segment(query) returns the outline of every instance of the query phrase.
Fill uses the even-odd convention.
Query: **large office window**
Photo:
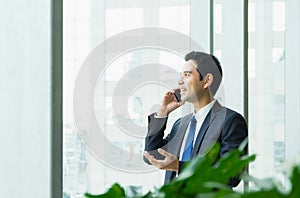
[[[217,0],[214,3],[214,30],[213,35],[214,45],[213,52],[219,59],[222,65],[224,75],[222,83],[217,95],[223,104],[243,114],[243,66],[243,11],[243,2],[241,1],[231,4],[227,3],[227,1]]]
[[[299,24],[292,25],[293,17],[297,18],[296,10],[299,10],[299,5],[294,1],[274,0],[262,1],[250,0],[248,3],[248,18],[247,16],[249,41],[247,51],[244,51],[242,47],[244,43],[243,32],[243,23],[242,2],[229,5],[228,1],[216,0],[214,3],[214,54],[220,58],[224,69],[224,82],[223,80],[225,104],[243,114],[243,105],[245,101],[249,104],[248,109],[249,143],[249,153],[258,155],[255,162],[251,163],[249,169],[249,173],[254,176],[260,178],[273,177],[285,187],[285,176],[282,168],[287,162],[290,163],[292,156],[299,152],[298,142],[299,132],[299,98],[298,80],[290,76],[299,75],[299,63],[293,51],[298,52],[299,44],[294,32],[299,29]],[[247,79],[243,79],[243,54],[247,52],[248,60],[248,91],[243,89],[242,83]],[[289,143],[294,140],[294,147]]]
[[[126,188],[133,186],[141,193],[163,184],[163,171],[151,170],[144,172],[131,172],[135,166],[133,157],[121,162],[127,167],[119,168],[98,159],[83,135],[89,131],[79,131],[74,120],[74,106],[73,95],[77,79],[83,66],[94,50],[109,39],[129,30],[148,27],[167,28],[186,35],[199,43],[204,51],[211,51],[220,59],[224,72],[224,78],[216,97],[223,104],[247,117],[249,129],[249,152],[257,155],[257,159],[249,165],[249,173],[259,178],[274,177],[285,186],[284,174],[280,171],[285,161],[295,157],[300,150],[299,119],[299,94],[299,38],[300,22],[291,23],[299,16],[300,5],[298,1],[270,0],[264,1],[248,0],[248,50],[243,49],[245,44],[243,1],[230,2],[226,0],[204,1],[152,1],[148,2],[134,1],[76,1],[66,0],[64,4],[64,111],[63,115],[64,131],[64,143],[63,188],[65,197],[81,197],[84,192],[100,193],[113,183],[118,182]],[[171,79],[171,85],[156,83],[145,83],[131,90],[129,94],[119,90],[120,82],[129,83],[128,79],[137,79],[146,74],[138,69],[142,66],[151,67],[157,74],[157,79],[165,80],[166,74],[154,67],[152,63],[169,66],[174,72],[179,70],[183,60],[181,56],[165,49],[144,46],[124,52],[108,63],[104,72],[100,75],[94,88],[93,104],[96,119],[106,139],[116,148],[129,153],[142,155],[147,115],[156,109],[164,92],[176,85],[176,81],[167,75],[167,79]],[[119,91],[121,100],[127,100],[128,116],[123,112],[114,110],[115,94]],[[122,46],[105,46],[103,53],[113,56]],[[136,128],[143,129],[138,133],[130,133],[124,126],[128,123],[133,123]],[[169,119],[169,127],[183,112],[177,111]],[[114,152],[104,147],[105,152],[114,156],[124,157],[121,152]],[[100,138],[98,142],[94,140],[93,149],[104,143]],[[132,37],[124,36],[123,41],[132,41]],[[243,82],[248,81],[248,90],[244,90]],[[245,53],[248,57],[248,64],[244,65]],[[248,111],[244,112],[244,104],[248,104]],[[248,79],[243,78],[246,70]],[[139,39],[140,35],[132,35]],[[105,60],[99,64],[104,64]]]
[[[91,149],[79,134],[84,133],[88,135],[89,131],[79,132],[74,121],[74,106],[73,95],[76,79],[84,62],[93,50],[108,39],[128,30],[146,27],[154,27],[167,28],[188,36],[190,32],[190,6],[189,1],[153,1],[146,3],[139,1],[64,1],[64,111],[63,115],[64,129],[64,143],[63,188],[65,197],[81,197],[85,192],[100,193],[116,181],[126,187],[133,186],[140,192],[146,192],[156,186],[163,185],[163,171],[153,170],[135,172],[131,170],[136,166],[135,162],[130,156],[119,163],[125,164],[121,169],[96,157]],[[178,85],[173,80],[169,86],[155,82],[146,82],[133,89],[129,95],[123,99],[128,100],[128,117],[121,112],[114,111],[114,94],[121,82],[130,82],[125,80],[129,77],[132,82],[140,78],[140,74],[147,77],[147,70],[142,70],[143,73],[134,72],[144,66],[152,67],[152,65],[167,65],[174,71],[178,71],[184,62],[181,56],[168,50],[145,46],[121,54],[107,65],[105,71],[101,74],[95,87],[94,103],[95,117],[105,137],[116,149],[139,155],[142,160],[138,161],[145,166],[142,158],[144,138],[146,133],[147,115],[156,109],[165,91]],[[133,134],[122,126],[130,121],[136,126],[144,129],[137,134]],[[120,45],[113,48],[105,48],[105,54],[114,54],[119,52]],[[122,158],[122,154],[113,150],[107,150],[107,155],[113,155]],[[161,73],[161,81],[168,79],[169,73]],[[175,112],[169,120],[171,125],[174,119],[181,112]],[[104,142],[100,139],[93,144],[104,144]],[[123,37],[124,41],[131,37]],[[157,70],[158,75],[163,71]],[[122,96],[117,99],[122,100]]]
[[[250,144],[249,149],[250,153],[257,153],[257,157],[254,163],[250,164],[250,173],[255,176],[260,178],[265,177],[277,177],[283,184],[283,173],[279,171],[285,158],[285,147],[286,143],[285,138],[286,131],[285,108],[286,104],[285,99],[285,89],[286,81],[291,79],[285,79],[286,62],[285,57],[285,1],[253,1],[250,1],[249,15],[251,19],[251,31],[249,34],[249,71],[251,71],[248,76],[249,78],[249,118]]]
[[[243,105],[244,98],[243,81],[244,83],[243,74],[244,70],[243,65],[243,45],[244,41],[243,34],[243,1],[237,1],[234,3],[229,3],[225,0],[215,0],[213,7],[214,8],[213,15],[213,32],[212,37],[214,45],[212,50],[216,57],[218,57],[222,65],[223,73],[223,78],[222,83],[215,97],[224,105],[242,114],[243,115],[244,106]],[[243,183],[241,182],[239,186],[235,190],[243,191]]]

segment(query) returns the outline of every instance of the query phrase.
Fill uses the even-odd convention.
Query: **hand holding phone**
[[[166,117],[170,113],[176,109],[184,104],[184,101],[181,101],[181,98],[180,89],[174,89],[167,92],[166,93],[163,98],[161,107],[160,108],[157,112],[156,115],[158,117]],[[174,97],[175,99],[177,101],[174,101]]]

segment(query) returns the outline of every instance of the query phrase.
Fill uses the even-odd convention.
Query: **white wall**
[[[50,55],[50,0],[28,1],[23,1],[17,0],[7,1],[1,0],[0,13],[0,106],[0,120],[1,125],[0,132],[0,196],[16,198],[21,197],[26,198],[39,197],[48,198],[50,193],[50,168],[49,164],[50,160],[50,120]]]

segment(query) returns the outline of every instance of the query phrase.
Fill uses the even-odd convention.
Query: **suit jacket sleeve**
[[[172,134],[174,131],[174,125],[171,131],[167,136],[168,137],[164,138],[164,132],[166,128],[167,120],[169,118],[155,118],[154,115],[156,114],[152,114],[148,116],[148,131],[147,135],[145,139],[145,151],[147,151],[157,159],[164,159],[164,156],[160,155],[157,150],[158,148],[162,148],[167,151],[167,144],[171,138]],[[150,164],[150,163],[145,157],[143,158],[146,163]],[[178,122],[178,121],[179,120],[175,121]]]

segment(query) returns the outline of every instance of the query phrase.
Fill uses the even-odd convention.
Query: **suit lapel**
[[[206,133],[207,134],[204,138],[200,146],[198,154],[203,155],[204,155],[207,153],[208,149],[212,147],[218,140],[220,136],[225,122],[226,116],[226,108],[220,106],[220,108],[215,112],[216,114],[215,119],[211,122],[209,127]]]
[[[196,138],[195,144],[192,153],[192,157],[198,154],[204,154],[208,148],[214,144],[217,140],[221,132],[221,127],[223,125],[225,118],[225,108],[222,107],[217,100],[212,108],[204,120],[204,121]],[[169,152],[178,157],[179,157],[181,147],[183,139],[190,121],[192,117],[192,114],[188,114],[187,116],[183,117],[178,128],[176,133],[168,144],[168,152]]]
[[[221,105],[216,101],[209,113],[207,115],[201,127],[197,137],[196,140],[192,153],[192,157],[194,157],[199,151],[199,149],[201,154],[206,148],[208,146],[206,145],[203,147],[202,143],[213,134],[212,133],[211,131],[214,131],[215,127],[212,126],[215,120],[217,120],[217,115],[218,115],[221,108]],[[210,145],[211,147],[213,143],[211,143]]]

